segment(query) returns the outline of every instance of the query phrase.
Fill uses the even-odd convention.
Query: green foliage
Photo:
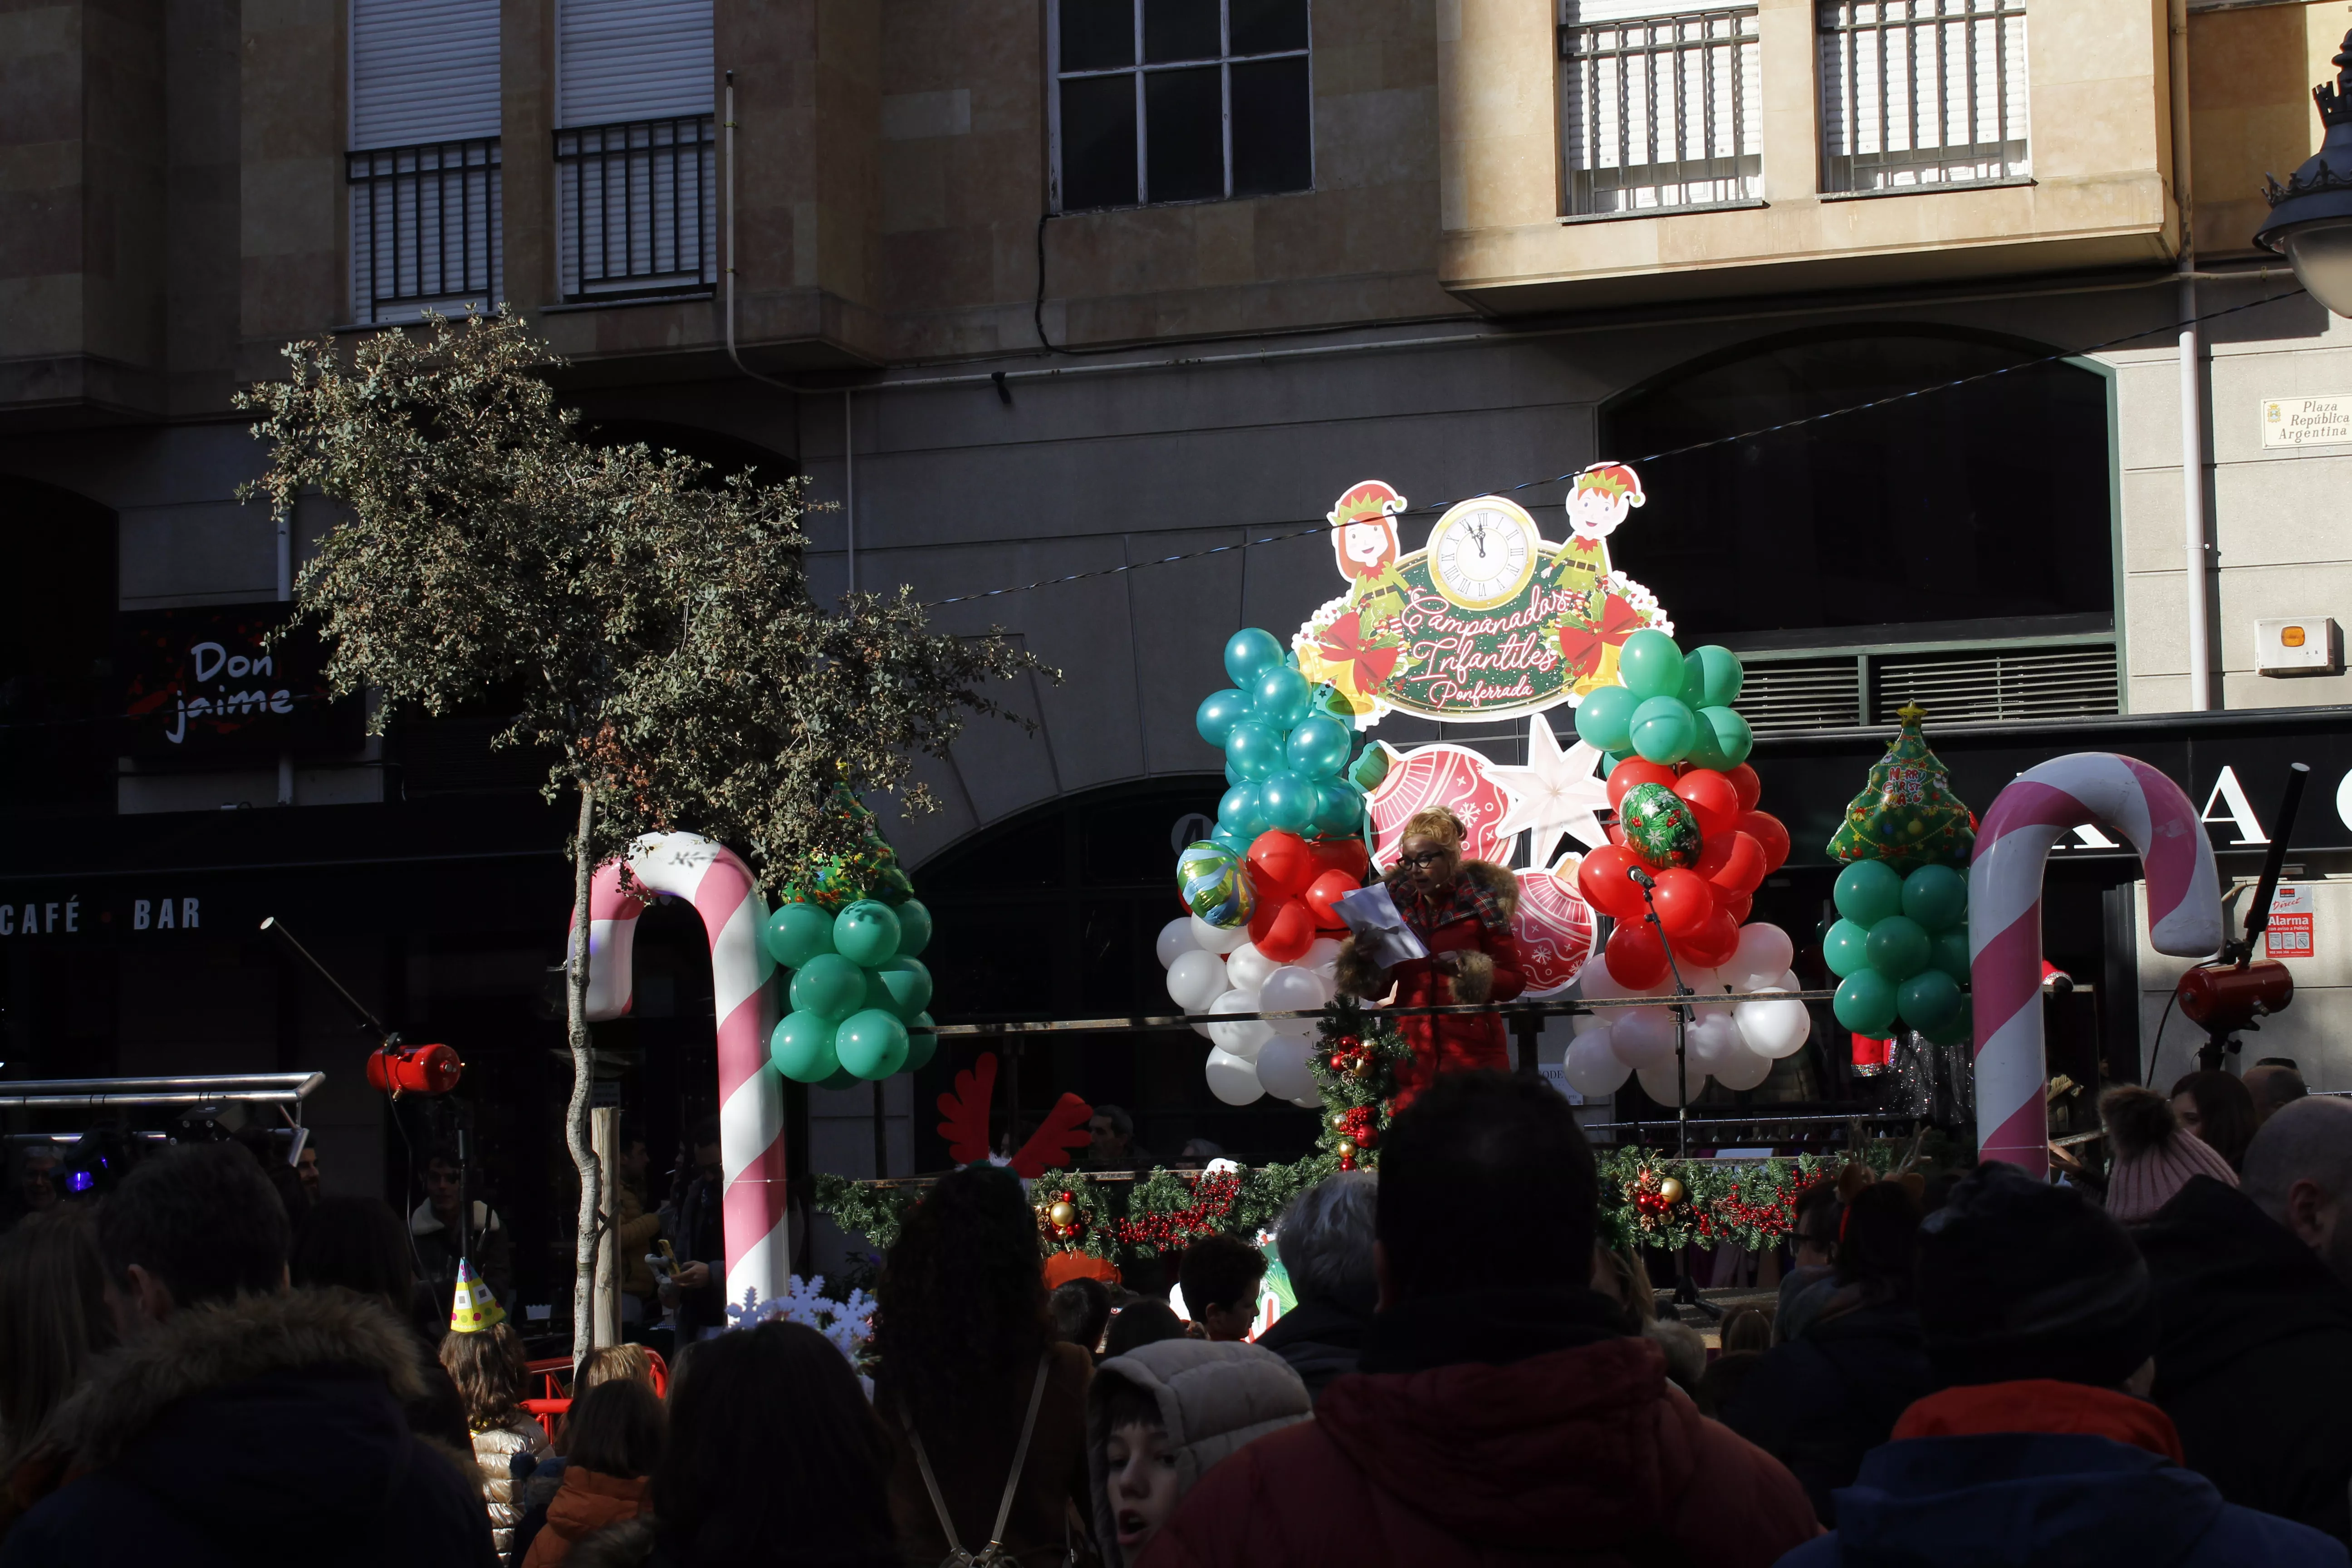
[[[1318,1021],[1318,1042],[1308,1061],[1322,1099],[1316,1158],[1326,1173],[1360,1168],[1378,1169],[1380,1145],[1391,1119],[1390,1104],[1397,1091],[1397,1071],[1412,1060],[1412,1050],[1391,1020],[1366,1013],[1360,999],[1343,993],[1336,996]]]
[[[1892,1146],[1868,1145],[1851,1158],[1813,1155],[1738,1162],[1675,1159],[1647,1149],[1629,1147],[1597,1152],[1602,1242],[1612,1247],[1678,1248],[1694,1244],[1711,1247],[1727,1241],[1744,1248],[1761,1249],[1774,1245],[1793,1227],[1795,1196],[1813,1182],[1834,1175],[1853,1157],[1884,1176],[1899,1157]],[[1679,1201],[1668,1203],[1660,1190],[1669,1177],[1684,1187]]]
[[[1003,713],[985,683],[1039,667],[999,635],[970,639],[930,632],[911,593],[851,595],[835,614],[818,607],[808,590],[802,481],[710,483],[706,465],[670,451],[585,446],[543,376],[558,362],[518,321],[503,316],[368,335],[350,359],[331,339],[289,346],[289,378],[257,385],[238,399],[274,453],[271,470],[247,490],[289,514],[300,495],[317,491],[343,511],[297,580],[297,618],[320,628],[336,692],[377,691],[376,730],[405,705],[436,715],[494,691],[519,694],[520,712],[495,742],[552,752],[548,789],[584,787],[597,798],[593,848],[601,858],[646,832],[686,827],[746,848],[766,890],[814,879],[863,849],[860,821],[836,808],[835,790],[898,792],[912,810],[933,804],[907,776],[913,752],[944,755],[968,716]]]

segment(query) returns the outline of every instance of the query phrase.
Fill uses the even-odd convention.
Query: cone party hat
[[[1926,742],[1920,727],[1926,712],[1910,703],[1896,712],[1901,727],[1883,757],[1871,767],[1865,786],[1848,805],[1841,825],[1827,847],[1831,858],[1842,864],[1878,859],[1905,873],[1933,863],[1965,868],[1973,851],[1975,816],[1950,789],[1947,767]]]
[[[453,1297],[453,1305],[449,1326],[452,1331],[463,1333],[486,1331],[505,1321],[507,1314],[487,1284],[473,1268],[469,1259],[461,1258]]]

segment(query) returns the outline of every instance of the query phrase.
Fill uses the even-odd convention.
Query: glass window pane
[[[1145,0],[1145,60],[1151,63],[1218,58],[1221,54],[1219,0]]]
[[[1060,0],[1060,68],[1065,71],[1103,68],[1134,64],[1134,0]]]
[[[1307,58],[1294,57],[1233,66],[1233,114],[1234,195],[1242,196],[1307,190],[1313,186],[1310,99]]]
[[[1124,75],[1066,79],[1061,84],[1062,207],[1065,211],[1136,203],[1136,124],[1133,76]]]
[[[1237,56],[1307,48],[1309,41],[1307,0],[1230,0],[1231,53]]]
[[[1219,197],[1224,194],[1220,68],[1150,72],[1145,78],[1149,198],[1153,202]]]

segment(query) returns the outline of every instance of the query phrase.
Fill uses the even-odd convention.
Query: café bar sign
[[[1644,499],[1638,476],[1625,465],[1603,462],[1577,475],[1566,501],[1570,538],[1549,542],[1522,506],[1491,494],[1457,503],[1436,521],[1423,550],[1402,553],[1397,525],[1408,500],[1383,481],[1368,480],[1349,489],[1328,515],[1337,566],[1349,589],[1317,611],[1292,640],[1301,674],[1330,688],[1326,705],[1365,729],[1391,710],[1443,720],[1505,718],[1576,702],[1588,691],[1616,681],[1618,650],[1635,630],[1674,630],[1653,594],[1612,566],[1608,539]]]
[[[357,701],[330,702],[314,638],[305,635],[271,639],[289,610],[282,602],[137,612],[120,616],[116,668],[121,672],[127,751],[152,761],[304,751],[347,750],[361,744],[361,711]]]

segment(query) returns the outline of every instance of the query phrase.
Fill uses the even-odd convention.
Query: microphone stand
[[[1674,1005],[1677,1077],[1677,1158],[1688,1160],[1688,1101],[1686,1033],[1695,1013],[1695,994],[1683,981],[1672,944],[1654,907],[1654,879],[1638,865],[1630,870],[1631,879],[1643,889],[1647,922],[1654,928],[1667,958],[1676,1000]],[[1687,1264],[1687,1247],[1677,1249],[1675,1259],[1676,1279],[1672,1301],[1677,1307],[1693,1306],[1712,1320],[1720,1320],[1723,1310],[1702,1300]]]

